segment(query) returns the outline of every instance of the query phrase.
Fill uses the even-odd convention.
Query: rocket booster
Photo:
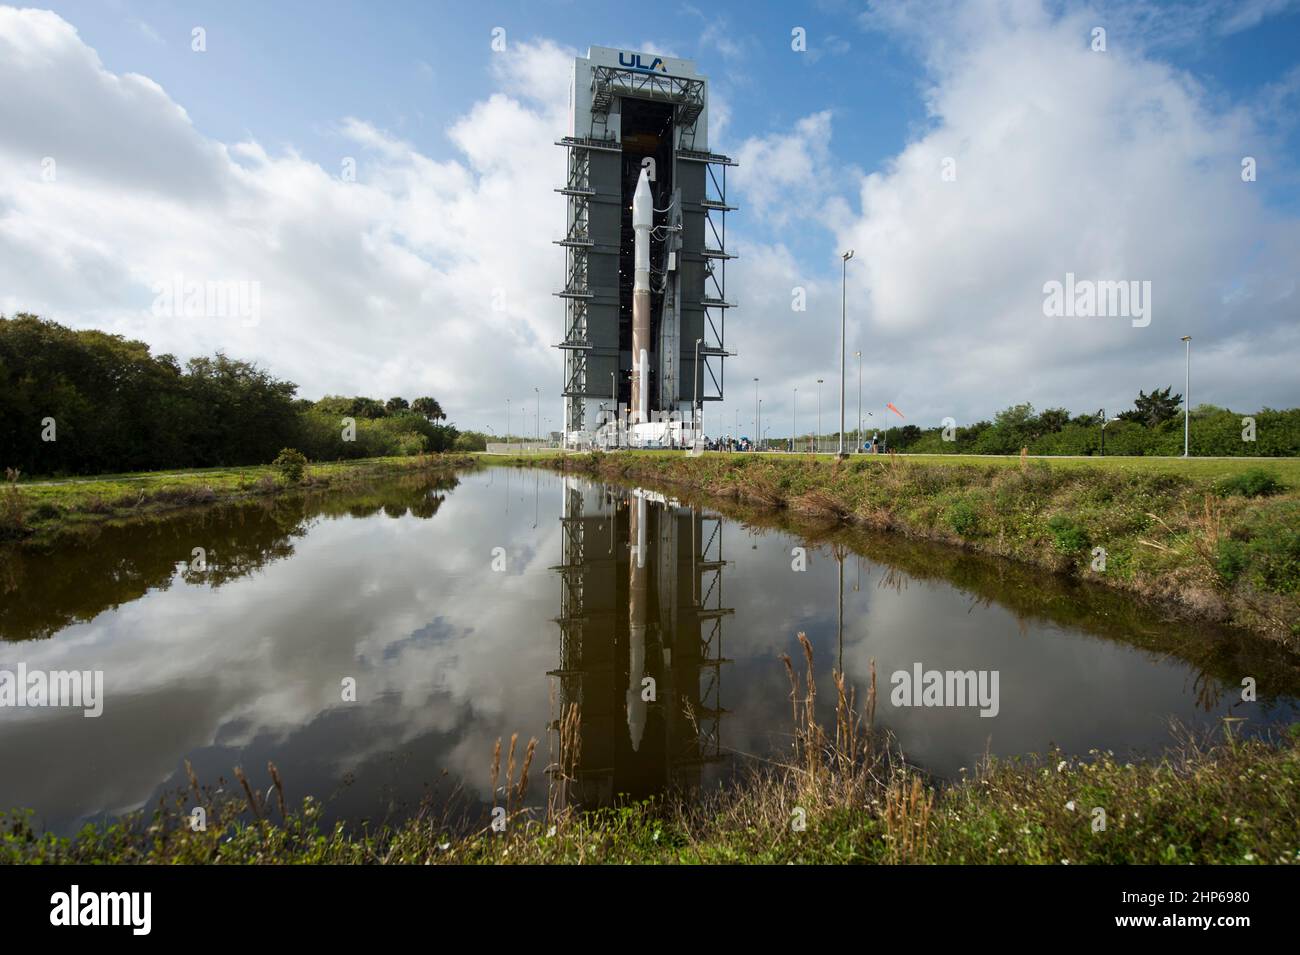
[[[632,388],[631,403],[635,422],[646,422],[649,418],[649,356],[651,319],[650,286],[650,232],[653,227],[653,200],[647,169],[642,167],[633,199],[634,269],[632,326]]]

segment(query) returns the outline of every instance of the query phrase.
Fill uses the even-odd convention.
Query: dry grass
[[[18,539],[26,536],[29,530],[26,520],[27,502],[22,492],[18,487],[20,472],[12,468],[6,468],[4,485],[0,490],[0,541],[8,539]]]

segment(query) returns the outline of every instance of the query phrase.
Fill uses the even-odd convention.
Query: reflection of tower
[[[690,790],[698,787],[704,765],[720,761],[720,684],[722,621],[732,611],[722,606],[721,522],[647,492],[605,488],[566,478],[562,541],[563,561],[556,569],[561,577],[561,664],[549,674],[557,679],[559,711],[576,702],[582,714],[577,782],[569,789],[574,801],[585,807],[609,805],[622,795],[639,800],[669,789]]]

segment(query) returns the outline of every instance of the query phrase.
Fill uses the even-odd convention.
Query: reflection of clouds
[[[1126,646],[1030,620],[1022,636],[1020,620],[998,604],[973,607],[970,596],[941,583],[912,581],[906,590],[873,589],[867,599],[870,606],[854,627],[846,627],[845,668],[851,680],[864,689],[869,682],[869,658],[877,659],[878,722],[896,733],[908,757],[940,773],[949,775],[989,751],[1002,754],[1044,752],[1053,744],[1078,753],[1097,745],[1154,749],[1167,743],[1170,715],[1197,722],[1200,718],[1184,685],[1185,668]],[[999,670],[1001,711],[996,718],[980,718],[977,708],[895,708],[889,701],[891,673],[910,669],[917,660],[928,670]],[[846,620],[850,604],[846,593]]]
[[[142,708],[173,729],[170,748],[124,747],[89,787],[75,759],[51,767],[84,810],[113,812],[135,805],[175,769],[179,755],[216,742],[238,749],[259,738],[286,741],[294,731],[336,709],[367,730],[329,756],[340,772],[424,734],[461,731],[448,765],[427,768],[429,777],[444,767],[485,791],[492,741],[513,731],[543,737],[547,715],[546,671],[555,660],[555,580],[543,555],[558,553],[560,528],[553,519],[530,531],[531,512],[506,514],[483,497],[483,476],[468,477],[434,519],[344,518],[321,520],[298,544],[296,557],[215,590],[180,582],[65,631],[41,645],[5,646],[3,657],[19,652],[31,668],[103,668],[107,699],[104,718],[71,722],[62,711],[23,711],[22,735],[28,739],[63,739],[62,753],[100,747],[113,738],[141,739],[142,727],[133,717]],[[2,804],[49,806],[50,786],[38,787],[45,798],[34,800],[35,754],[29,752],[24,772],[9,774],[0,791]],[[490,571],[491,541],[500,541],[512,556],[511,574]],[[14,751],[16,722],[0,721],[0,751]],[[358,679],[358,703],[342,703],[340,681],[347,675]]]
[[[296,795],[326,795],[346,772],[359,780],[339,810],[359,819],[391,796],[411,797],[444,769],[475,799],[486,799],[493,743],[518,731],[520,751],[533,735],[545,754],[550,688],[546,673],[559,662],[560,579],[550,568],[561,560],[561,478],[533,473],[493,471],[466,476],[432,519],[319,517],[295,544],[295,554],[214,589],[180,580],[39,643],[0,644],[0,659],[43,669],[103,669],[107,696],[103,718],[84,720],[78,711],[0,710],[0,806],[32,806],[57,828],[86,814],[127,810],[179,783],[180,759],[191,757],[206,782],[241,761],[253,776],[273,758]],[[894,731],[908,756],[939,773],[951,774],[985,753],[1041,752],[1053,741],[1068,750],[1154,748],[1166,743],[1169,716],[1202,724],[1188,665],[1034,619],[1024,625],[998,603],[985,604],[941,581],[920,581],[863,558],[860,590],[855,556],[844,561],[844,665],[864,704],[871,657],[877,661],[879,724]],[[838,565],[828,546],[809,547],[807,572],[792,571],[790,549],[805,542],[778,530],[751,534],[729,523],[723,530],[723,602],[736,611],[723,625],[722,707],[722,743],[729,750],[760,755],[787,754],[791,724],[789,686],[778,656],[788,652],[803,671],[795,634],[804,630],[814,644],[823,718],[831,717],[837,641]],[[999,669],[1001,713],[982,719],[976,709],[895,709],[889,702],[890,674],[917,661],[932,669]],[[357,678],[359,703],[341,702],[340,680]],[[607,558],[605,525],[598,519],[592,553]],[[509,557],[506,572],[491,571],[492,549],[500,545]],[[238,534],[214,520],[210,535]],[[540,754],[531,774],[544,787]],[[906,586],[881,586],[891,574]]]

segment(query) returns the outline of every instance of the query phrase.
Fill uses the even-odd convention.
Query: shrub
[[[1048,528],[1057,550],[1063,553],[1074,553],[1088,548],[1090,542],[1087,532],[1067,516],[1063,515],[1056,515],[1048,522]]]
[[[1215,558],[1216,570],[1226,583],[1235,583],[1248,564],[1245,541],[1228,538],[1220,541]]]
[[[1215,553],[1215,567],[1224,581],[1231,584],[1241,580],[1262,591],[1283,594],[1300,593],[1300,505],[1288,504],[1269,513],[1256,515],[1248,528],[1220,542]]]
[[[950,508],[947,519],[950,526],[958,535],[965,537],[971,537],[977,532],[979,524],[978,517],[974,508],[969,502],[959,501]]]
[[[286,483],[297,484],[301,482],[308,462],[306,457],[301,452],[291,448],[283,448],[272,463]]]
[[[1251,498],[1272,495],[1280,492],[1286,488],[1273,473],[1255,466],[1239,474],[1217,481],[1214,488],[1220,496],[1242,496]]]
[[[456,438],[453,444],[453,450],[460,452],[486,452],[486,437],[480,432],[462,432]]]

